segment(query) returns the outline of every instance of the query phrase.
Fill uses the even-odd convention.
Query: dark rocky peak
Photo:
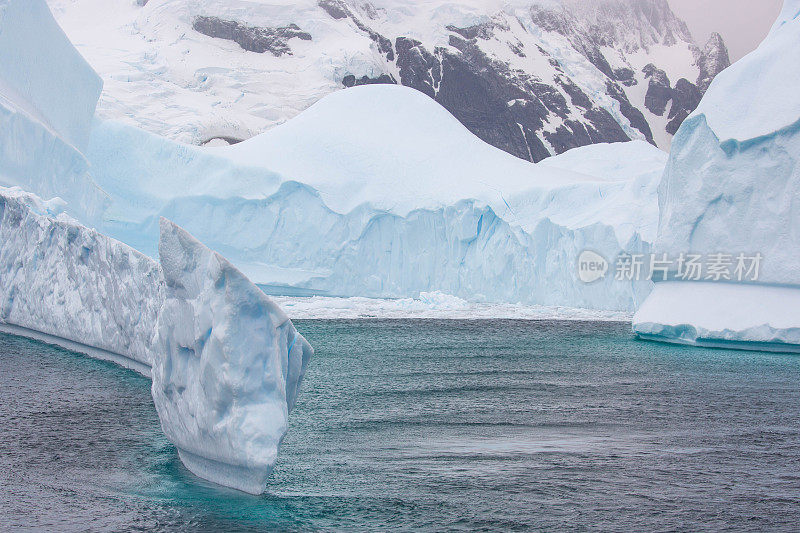
[[[558,3],[544,2],[534,4],[531,8],[531,14],[535,23],[547,31],[555,31],[569,38],[579,34],[585,36],[595,46],[610,46],[626,52],[634,52],[641,48],[647,49],[654,44],[672,45],[679,41],[692,42],[691,36],[685,23],[674,14],[665,0],[562,0]]]
[[[351,12],[348,6],[341,0],[319,0],[318,5],[333,18],[338,20],[351,17]]]
[[[302,31],[295,23],[287,26],[272,28],[253,27],[234,21],[221,19],[216,17],[199,16],[194,19],[193,29],[207,36],[235,41],[245,50],[258,53],[269,52],[276,56],[286,54],[291,55],[291,49],[288,43],[290,39],[297,38],[304,40],[312,40],[311,35]]]
[[[668,104],[672,97],[672,91],[670,81],[666,73],[651,63],[647,65],[643,68],[643,72],[649,80],[648,90],[645,96],[645,106],[655,115],[662,116],[666,110]]]
[[[698,66],[700,70],[697,82],[697,85],[704,94],[714,77],[731,64],[727,48],[720,34],[713,32],[705,46],[698,60]]]
[[[690,112],[697,108],[699,104],[703,94],[697,86],[684,78],[680,78],[673,89],[673,106],[670,113],[669,118],[673,118],[680,109],[685,109]]]
[[[702,97],[702,91],[695,85],[684,78],[680,78],[672,91],[672,106],[670,110],[668,118],[670,119],[666,127],[667,132],[674,135],[682,123],[699,104]]]
[[[568,149],[593,143],[630,140],[620,126],[606,110],[599,107],[571,80],[562,73],[553,80],[553,84],[545,83],[537,75],[510,68],[507,63],[486,54],[480,47],[480,30],[473,29],[463,32],[453,32],[449,39],[449,46],[429,51],[421,42],[403,37],[396,39],[397,60],[402,84],[417,89],[433,98],[448,110],[476,135],[485,141],[523,159],[539,161],[551,155],[551,150],[558,154]]]

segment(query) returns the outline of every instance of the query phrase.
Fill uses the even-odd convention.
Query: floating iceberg
[[[285,124],[245,142],[227,148],[209,149],[180,145],[116,122],[97,122],[88,152],[98,182],[113,198],[103,231],[154,257],[160,216],[168,217],[223,254],[259,284],[299,287],[317,295],[417,298],[420,293],[439,291],[470,301],[527,303],[632,311],[650,290],[650,283],[626,284],[609,279],[587,286],[578,279],[574,265],[582,249],[590,248],[611,259],[623,251],[647,253],[657,231],[657,187],[667,155],[644,142],[589,146],[571,151],[534,166],[480,141],[437,103],[408,87],[364,86],[333,93]]]
[[[288,414],[294,405],[312,350],[281,310],[224,259],[169,222],[163,220],[159,264],[131,248],[83,226],[58,211],[63,209],[63,201],[45,202],[22,190],[0,188],[0,331],[31,337],[121,364],[153,378],[152,394],[165,434],[177,447],[182,461],[192,472],[210,481],[254,493],[262,492],[276,459],[279,445],[286,431]]]
[[[671,154],[659,189],[660,221],[656,250],[676,256],[683,253],[763,256],[757,278],[745,284],[732,276],[717,283],[707,282],[683,281],[680,273],[672,272],[673,281],[657,287],[634,317],[633,330],[641,335],[662,340],[703,344],[725,341],[762,349],[769,342],[772,349],[793,350],[800,346],[800,313],[796,312],[800,287],[800,232],[800,114],[800,67],[796,52],[800,37],[800,0],[787,0],[779,20],[759,48],[717,76],[694,114],[686,120],[674,138]]]
[[[300,382],[312,353],[310,345],[299,335],[286,315],[259,289],[225,259],[207,248],[184,231],[165,219],[161,219],[160,258],[166,284],[166,301],[159,318],[152,392],[165,435],[177,446],[182,462],[198,476],[254,494],[262,493],[277,458],[278,448],[287,430],[288,414],[295,402]]]

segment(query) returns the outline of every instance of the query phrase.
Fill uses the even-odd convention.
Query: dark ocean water
[[[339,529],[516,530],[796,530],[800,521],[800,360],[798,356],[684,348],[636,341],[625,324],[493,321],[298,321],[296,325],[317,349],[267,494],[256,497],[216,487],[195,478],[181,466],[173,446],[163,437],[150,396],[148,380],[116,366],[24,339],[0,335],[0,529],[238,531]]]

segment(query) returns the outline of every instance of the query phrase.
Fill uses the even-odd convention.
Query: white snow
[[[800,74],[795,59],[800,36],[800,2],[788,0],[781,20],[758,49],[722,73],[710,86],[696,113],[687,119],[676,134],[662,182],[659,187],[660,221],[655,250],[676,257],[681,253],[763,256],[755,283],[725,283],[715,284],[691,282],[658,284],[634,319],[634,329],[644,334],[678,342],[709,340],[735,341],[764,349],[795,349],[785,344],[799,344],[800,317],[797,308],[800,285],[800,233],[796,232],[800,222]]]
[[[177,446],[182,462],[197,476],[254,494],[262,493],[277,458],[278,448],[287,430],[289,412],[294,404],[302,377],[313,351],[279,307],[220,255],[211,251],[184,231],[165,219],[161,219],[160,258],[166,284],[166,301],[159,317],[156,360],[153,369],[152,393],[164,433]]]
[[[398,67],[379,52],[375,43],[348,18],[334,20],[315,0],[269,1],[239,0],[151,0],[141,7],[133,0],[48,0],[58,19],[75,44],[105,80],[105,90],[98,108],[101,118],[120,120],[177,141],[198,144],[217,136],[247,138],[288,121],[327,94],[343,88],[342,79],[347,75],[376,77],[387,72],[399,80]],[[617,102],[606,94],[606,78],[563,36],[535,25],[530,7],[538,5],[553,6],[549,0],[458,0],[383,0],[371,2],[345,0],[345,4],[369,27],[393,42],[399,35],[419,40],[431,52],[438,46],[452,50],[448,26],[463,27],[494,21],[504,27],[495,29],[496,37],[476,43],[483,52],[558,88],[557,78],[567,72],[594,103],[608,111],[634,139],[642,136],[619,111]],[[640,75],[641,67],[652,62],[667,71],[673,82],[682,77],[694,81],[698,72],[691,44],[678,35],[675,44],[663,45],[666,35],[658,35],[648,18],[625,3],[611,3],[598,10],[592,2],[561,2],[575,17],[575,36],[588,38],[598,32],[613,32],[605,38],[624,51],[623,57],[606,54],[613,68],[631,67]],[[246,52],[233,41],[208,37],[191,28],[196,15],[212,16],[262,27],[278,27],[296,22],[313,40],[290,39],[291,55]],[[508,43],[523,45],[525,58],[513,53]],[[615,22],[621,19],[630,22],[624,31],[614,31]],[[643,110],[644,92],[631,104]]]

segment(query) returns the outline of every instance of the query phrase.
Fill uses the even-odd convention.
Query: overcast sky
[[[754,49],[763,39],[777,17],[783,4],[782,0],[668,0],[674,12],[687,23],[697,43],[702,47],[712,32],[716,31],[721,34],[728,48],[733,62]]]

